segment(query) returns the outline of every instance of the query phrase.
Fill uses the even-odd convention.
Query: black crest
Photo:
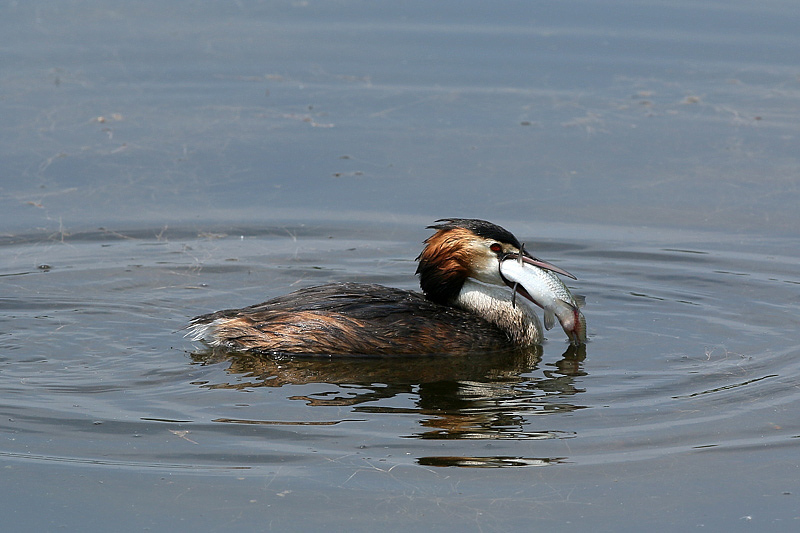
[[[475,234],[481,237],[512,245],[519,249],[521,245],[518,240],[512,233],[501,227],[488,221],[477,219],[448,218],[437,220],[435,225],[428,226],[429,229],[444,230],[463,228],[471,231]]]

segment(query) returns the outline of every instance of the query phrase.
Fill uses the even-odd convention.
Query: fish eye
[[[490,245],[490,250],[496,253],[498,253],[502,251],[502,246],[498,243],[495,242]]]

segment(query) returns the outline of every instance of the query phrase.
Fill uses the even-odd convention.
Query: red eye
[[[498,253],[502,251],[502,246],[498,243],[494,243],[490,245],[490,250],[496,253]]]

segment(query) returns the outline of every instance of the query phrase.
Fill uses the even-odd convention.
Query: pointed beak
[[[519,262],[526,263],[543,269],[548,270],[575,280],[577,280],[577,278],[565,270],[558,267],[547,262],[531,256],[513,253],[505,256],[503,261],[510,260],[515,260]]]

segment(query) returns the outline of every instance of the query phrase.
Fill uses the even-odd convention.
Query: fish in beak
[[[528,255],[523,248],[521,252],[506,255],[500,263],[500,274],[506,284],[522,296],[543,309],[545,329],[549,330],[554,327],[556,317],[573,345],[577,345],[586,343],[586,321],[580,310],[585,301],[583,297],[573,295],[556,274],[576,279],[572,274],[554,265]]]

